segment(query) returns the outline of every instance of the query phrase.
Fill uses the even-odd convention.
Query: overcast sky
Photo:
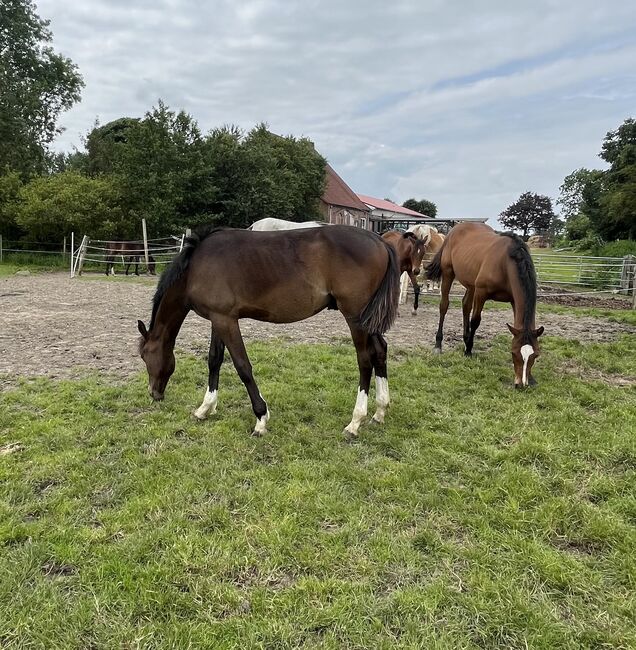
[[[558,0],[458,2],[435,0],[116,0],[38,0],[38,15],[51,20],[55,49],[73,59],[86,81],[82,102],[61,118],[66,131],[56,142],[56,149],[70,150],[99,118],[101,123],[124,116],[141,116],[162,98],[170,108],[187,110],[205,131],[224,124],[236,124],[247,130],[263,120],[274,133],[308,137],[355,192],[400,202],[412,197],[435,201],[439,217],[484,216],[493,219],[525,190],[546,194],[555,199],[564,176],[578,167],[602,167],[598,154],[604,135],[636,112],[636,1]]]

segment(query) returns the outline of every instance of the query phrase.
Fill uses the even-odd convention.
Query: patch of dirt
[[[113,280],[97,277],[71,279],[65,274],[54,274],[7,277],[0,279],[0,375],[61,378],[82,376],[87,370],[106,372],[122,380],[144,368],[137,352],[138,337],[137,319],[149,320],[155,283],[145,279]],[[288,325],[271,324],[248,320],[240,321],[245,341],[279,339],[291,343],[327,343],[349,339],[349,329],[339,312],[325,310],[311,319]],[[545,326],[546,334],[584,341],[610,341],[624,333],[636,333],[636,327],[591,317],[566,314],[544,314],[539,324]],[[411,316],[409,306],[401,306],[401,315],[386,337],[391,348],[432,348],[438,321],[437,305],[422,304],[416,317]],[[210,323],[191,313],[187,318],[177,340],[177,349],[201,354],[207,352]],[[509,310],[486,310],[477,337],[483,345],[497,335],[508,333],[505,324],[513,319]],[[461,346],[461,309],[450,308],[445,325],[445,344],[447,349]],[[0,382],[0,390],[11,385],[4,377]]]
[[[614,374],[606,373],[596,369],[583,367],[572,361],[568,361],[560,364],[558,370],[575,376],[580,379],[601,381],[612,386],[636,386],[636,377],[632,377]]]
[[[631,309],[631,298],[623,296],[574,295],[543,295],[539,298],[539,302],[572,307],[590,307],[600,309],[620,309],[627,310]]]

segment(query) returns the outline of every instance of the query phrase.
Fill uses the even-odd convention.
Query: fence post
[[[0,264],[3,260],[3,243],[2,236],[0,233]]]
[[[147,231],[146,222],[145,218],[142,218],[142,225],[144,245],[144,254],[146,267],[148,270],[149,260],[148,246],[147,235]]]
[[[63,256],[63,260],[67,259],[66,258],[66,250],[67,240],[66,236],[64,236],[63,241],[63,250],[62,252]]]
[[[74,232],[72,232],[71,235],[71,240],[70,253],[71,251],[70,260],[70,277],[73,278],[74,276]]]
[[[77,271],[78,275],[81,275],[85,256],[86,256],[86,252],[87,246],[89,241],[87,236],[84,235],[80,246],[79,253],[79,259]]]
[[[636,309],[636,257],[632,256],[632,310]],[[628,289],[629,291],[629,284]]]

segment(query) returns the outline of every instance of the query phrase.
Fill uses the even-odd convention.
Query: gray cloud
[[[616,128],[633,109],[636,6],[631,2],[604,3],[588,0],[471,3],[409,0],[302,1],[265,0],[200,2],[193,0],[92,0],[82,3],[40,0],[39,15],[51,19],[55,47],[77,63],[87,83],[82,103],[63,116],[65,131],[56,146],[67,150],[90,128],[96,116],[103,122],[125,115],[141,115],[161,97],[171,108],[184,108],[196,118],[204,130],[232,122],[246,128],[265,120],[278,133],[308,136],[356,191],[402,201],[412,195],[436,201],[443,216],[495,216],[524,190],[538,191],[556,197],[563,176],[581,165],[598,166],[597,153],[606,130]]]

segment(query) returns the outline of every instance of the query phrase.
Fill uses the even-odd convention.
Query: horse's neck
[[[510,274],[511,282],[511,291],[514,303],[514,327],[523,330],[525,321],[524,315],[527,307],[526,302],[526,298],[521,281],[519,277],[519,271],[517,265],[512,261]],[[535,327],[535,314],[533,313],[530,320],[532,329]]]
[[[176,338],[185,318],[189,311],[186,307],[183,298],[183,294],[177,295],[169,290],[164,296],[158,309],[152,329],[152,335],[160,340],[173,349]]]

